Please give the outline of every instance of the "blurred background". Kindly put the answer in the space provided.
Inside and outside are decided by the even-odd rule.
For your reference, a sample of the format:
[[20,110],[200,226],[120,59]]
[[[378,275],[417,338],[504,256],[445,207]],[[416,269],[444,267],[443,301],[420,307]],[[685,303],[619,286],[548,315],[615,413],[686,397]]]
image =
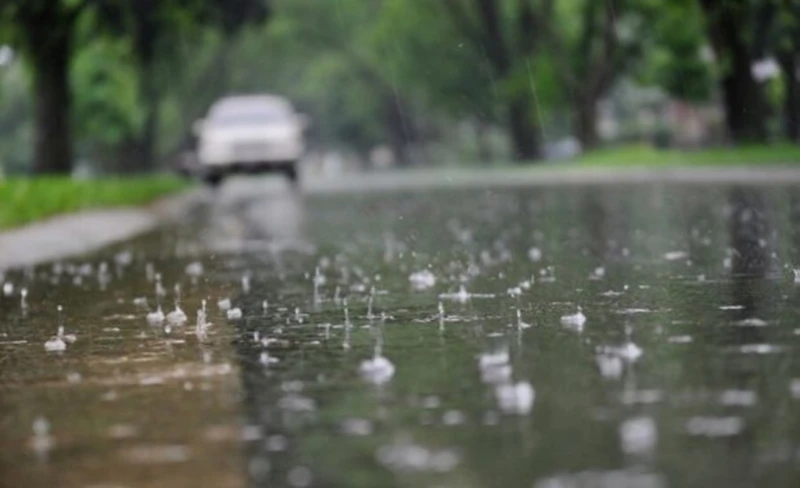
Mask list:
[[307,166],[323,173],[354,169],[417,166],[524,164],[574,159],[597,164],[685,160],[701,162],[790,162],[799,160],[800,122],[800,0],[45,0],[2,0],[0,7],[0,170],[1,174],[57,173],[83,176],[167,171],[195,148],[192,126],[216,99],[228,94],[272,93],[285,96],[312,121],[307,134]]

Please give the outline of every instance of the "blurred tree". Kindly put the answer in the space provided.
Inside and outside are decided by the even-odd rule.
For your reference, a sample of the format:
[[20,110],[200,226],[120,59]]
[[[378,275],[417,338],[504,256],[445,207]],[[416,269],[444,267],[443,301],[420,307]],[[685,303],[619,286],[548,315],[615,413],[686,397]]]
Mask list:
[[574,120],[573,130],[585,150],[595,148],[599,143],[597,125],[599,100],[608,93],[616,80],[622,75],[630,72],[641,57],[644,45],[651,34],[654,10],[648,0],[584,0],[558,3],[557,18],[545,25],[548,45],[554,52],[552,58],[564,89],[567,93],[566,99],[571,103]]
[[761,87],[753,74],[752,65],[757,59],[759,47],[765,45],[765,36],[771,32],[771,24],[774,20],[772,0],[698,0],[705,15],[705,24],[708,37],[716,55],[719,71],[719,81],[725,113],[728,135],[733,143],[765,142],[767,137],[766,121],[768,112]]
[[[158,133],[160,106],[164,94],[181,74],[181,66],[187,63],[175,63],[181,56],[180,44],[183,38],[198,38],[200,30],[209,28],[220,32],[226,44],[232,44],[243,28],[249,25],[263,23],[268,17],[269,9],[265,0],[132,0],[123,5],[108,3],[102,4],[98,14],[102,24],[111,27],[114,32],[129,38],[137,72],[139,98],[144,112],[144,119],[140,129],[120,144],[120,157],[128,163],[121,166],[129,171],[150,171],[158,166]],[[215,69],[225,72],[224,66],[216,65]],[[224,80],[218,80],[220,86],[224,86]]]
[[34,171],[38,173],[69,173],[72,168],[72,139],[70,119],[70,111],[72,100],[69,82],[69,69],[74,47],[73,42],[74,26],[79,16],[89,4],[89,0],[4,0],[0,6],[0,37],[21,53],[30,66],[33,74],[34,112]]
[[650,85],[658,85],[673,97],[690,102],[703,102],[711,99],[713,82],[713,61],[705,57],[708,53],[707,39],[702,18],[702,14],[697,3],[691,0],[677,0],[653,10],[654,22],[648,24],[652,34],[648,38],[645,48],[648,53],[643,67],[638,74],[643,82]]
[[785,86],[783,109],[783,119],[784,134],[787,139],[796,143],[800,143],[800,0],[772,0],[776,10],[776,27],[773,41],[775,54],[782,72]]
[[[171,66],[179,51],[172,48],[187,30],[217,29],[228,39],[233,38],[245,25],[264,21],[269,13],[265,0],[133,0],[126,2],[111,0],[5,0],[0,6],[0,41],[8,42],[22,53],[32,70],[35,114],[34,171],[40,173],[69,173],[72,168],[73,147],[71,124],[73,93],[70,86],[70,70],[76,50],[76,39],[84,12],[93,20],[92,27],[102,34],[116,34],[129,40],[138,79],[137,89],[143,108],[143,120],[122,144],[129,146],[130,163],[122,166],[130,170],[152,169],[156,161],[155,152],[161,87],[175,72],[160,73],[158,66]],[[97,67],[95,75],[103,73],[102,67]]]
[[240,47],[234,73],[234,88],[246,91],[274,91],[287,95],[303,106],[310,108],[315,121],[311,140],[344,141],[366,158],[370,150],[376,145],[388,143],[399,163],[404,164],[413,162],[412,151],[420,136],[411,90],[404,84],[400,73],[391,65],[393,56],[381,51],[375,42],[375,33],[382,23],[384,1],[346,0],[322,2],[314,0],[276,0],[274,4],[275,18],[265,33],[253,33]]
[[536,107],[537,101],[535,92],[530,85],[522,83],[508,83],[514,78],[526,80],[531,77],[530,64],[541,49],[543,26],[553,21],[553,0],[534,1],[530,0],[441,0],[441,5],[455,29],[459,29],[464,41],[472,51],[485,57],[493,79],[509,88],[503,95],[506,107],[507,125],[514,150],[514,158],[522,161],[539,159],[541,155],[540,119]]
[[0,173],[19,173],[24,172],[30,159],[31,142],[31,123],[26,114],[30,112],[30,105],[31,99],[27,95],[27,90],[29,83],[28,77],[21,63],[14,59],[4,65],[0,65]]
[[77,44],[81,45],[81,37],[92,36],[91,40],[84,39],[83,45],[77,52],[74,59],[70,77],[74,95],[72,118],[75,126],[76,153],[94,162],[97,169],[112,171],[127,171],[125,162],[120,161],[118,146],[140,132],[144,119],[145,111],[139,100],[136,66],[131,57],[128,40],[94,36],[94,25],[87,22],[79,29]]
[[373,58],[378,69],[398,87],[425,106],[456,120],[471,120],[474,127],[479,159],[486,162],[492,159],[492,150],[488,145],[487,134],[489,126],[502,122],[503,101],[500,93],[502,89],[496,81],[485,56],[471,44],[466,44],[460,26],[449,20],[441,2],[431,2],[424,0],[385,0],[382,5],[381,11],[369,40],[373,47]]

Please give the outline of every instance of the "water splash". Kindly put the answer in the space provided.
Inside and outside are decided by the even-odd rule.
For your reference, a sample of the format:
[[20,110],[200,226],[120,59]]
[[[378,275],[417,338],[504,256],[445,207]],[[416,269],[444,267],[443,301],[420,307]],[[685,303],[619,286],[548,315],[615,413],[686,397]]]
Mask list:
[[45,461],[54,445],[55,444],[54,439],[50,434],[50,423],[45,417],[39,416],[34,421],[32,426],[33,436],[31,439],[31,448],[36,454],[40,461]]
[[231,301],[229,298],[225,298],[218,301],[217,304],[218,307],[221,311],[226,312],[231,309],[232,305]]
[[343,301],[344,315],[345,321],[344,325],[345,331],[345,337],[342,346],[345,350],[349,350],[351,347],[350,337],[352,325],[350,319],[347,299],[345,298]]
[[467,292],[464,285],[460,285],[458,292],[452,293],[444,293],[439,295],[439,298],[442,299],[450,300],[462,303],[465,303],[474,298],[493,298],[496,296],[493,294],[483,294],[473,293]]
[[619,379],[622,375],[624,367],[624,363],[618,355],[605,353],[601,353],[596,356],[596,363],[600,372],[601,376],[607,379]]
[[430,288],[436,285],[436,277],[429,269],[425,269],[420,271],[415,272],[409,275],[409,281],[413,289],[417,291],[422,291]]
[[64,339],[64,330],[63,326],[59,326],[58,331],[56,335],[52,337],[44,343],[44,347],[45,351],[50,352],[61,352],[66,351],[67,347],[67,343]]
[[149,325],[154,326],[159,326],[163,323],[165,319],[165,315],[160,305],[156,308],[156,311],[148,312],[146,316],[146,320]]
[[529,328],[533,325],[532,324],[524,322],[521,315],[521,311],[517,306],[516,313],[516,318],[517,320],[516,325],[517,329],[521,330]]
[[172,327],[179,327],[184,325],[189,320],[186,314],[180,307],[180,303],[181,291],[180,284],[176,284],[174,288],[175,296],[174,305],[174,309],[166,315],[167,324]]
[[386,357],[382,356],[376,347],[376,353],[373,358],[362,362],[359,368],[359,373],[363,379],[371,383],[379,385],[388,382],[394,375],[395,371],[395,367]]
[[162,298],[166,295],[166,291],[162,284],[162,278],[160,273],[155,273],[155,294],[157,299]]
[[456,451],[451,449],[429,449],[413,443],[408,439],[397,439],[392,444],[381,446],[377,452],[377,458],[380,463],[390,469],[399,472],[436,472],[443,473],[451,471],[460,463],[460,457]]
[[541,260],[543,256],[542,251],[537,247],[531,247],[528,251],[528,257],[531,261],[535,263],[541,261]]
[[628,419],[622,422],[619,427],[619,431],[620,441],[623,452],[630,454],[645,454],[653,452],[656,446],[658,439],[658,430],[655,422],[651,417],[643,416]]
[[326,283],[326,277],[321,273],[319,265],[315,269],[315,273],[312,280],[313,288],[313,301],[314,305],[318,305],[321,303],[320,288],[322,286]]
[[529,382],[522,381],[517,383],[506,383],[495,386],[495,395],[500,409],[507,414],[522,415],[528,414],[531,410],[535,400],[535,391]]
[[586,316],[582,312],[582,308],[579,306],[576,313],[567,315],[561,316],[560,321],[562,325],[566,327],[577,331],[578,332],[582,332],[586,321]]
[[367,320],[372,321],[374,317],[373,312],[373,304],[374,300],[375,290],[374,286],[370,288],[370,293],[368,299]]
[[341,288],[340,286],[336,286],[334,294],[334,303],[338,306],[341,302]]
[[197,338],[201,343],[207,340],[207,328],[208,328],[206,312],[206,301],[204,298],[201,303],[202,303],[201,308],[197,310],[196,319],[195,334]]
[[192,283],[196,285],[200,278],[204,274],[204,269],[202,263],[198,261],[187,264],[185,269],[185,273],[189,276]]

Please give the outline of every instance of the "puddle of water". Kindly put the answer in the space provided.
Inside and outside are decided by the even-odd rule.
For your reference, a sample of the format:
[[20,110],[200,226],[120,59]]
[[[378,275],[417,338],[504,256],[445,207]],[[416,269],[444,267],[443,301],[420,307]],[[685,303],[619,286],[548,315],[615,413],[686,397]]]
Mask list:
[[[794,486],[800,482],[795,465],[800,443],[800,364],[795,364],[800,297],[792,271],[800,261],[800,194],[777,189],[655,187],[616,189],[568,188],[409,195],[313,197],[290,213],[260,212],[278,197],[281,210],[293,206],[291,197],[251,195],[203,209],[194,219],[82,260],[3,274],[0,319],[0,470],[13,485],[38,486],[136,485],[142,469],[155,486],[242,486],[528,486],[543,487]],[[54,336],[76,335],[63,351],[48,353],[42,345]],[[301,216],[305,226],[271,221]],[[65,306],[62,334],[56,304]]]

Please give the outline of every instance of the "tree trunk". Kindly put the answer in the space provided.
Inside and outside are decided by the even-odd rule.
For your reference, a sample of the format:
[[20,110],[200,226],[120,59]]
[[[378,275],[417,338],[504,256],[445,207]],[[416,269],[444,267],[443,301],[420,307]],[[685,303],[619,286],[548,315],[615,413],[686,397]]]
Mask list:
[[596,148],[600,143],[597,125],[597,100],[593,97],[577,97],[578,104],[575,108],[575,131],[578,139],[584,151]]
[[157,131],[159,115],[158,113],[160,102],[154,74],[152,67],[143,67],[140,76],[140,95],[145,111],[145,117],[141,132],[136,139],[136,159],[132,168],[131,172],[147,172],[152,171],[158,167],[157,152]]
[[792,51],[778,56],[779,63],[785,79],[785,94],[783,102],[784,134],[789,141],[796,143],[800,143],[800,81],[797,74],[798,69],[797,56]]
[[511,139],[513,150],[513,158],[518,161],[523,162],[528,162],[539,158],[540,152],[539,140],[536,126],[531,115],[529,101],[523,98],[518,98],[513,100],[509,104],[509,124],[511,131]]
[[477,148],[477,155],[479,162],[486,164],[492,163],[493,158],[492,151],[490,142],[487,136],[488,128],[486,123],[479,119],[474,121],[475,136],[475,140]]
[[[31,61],[33,65],[34,107],[35,114],[34,159],[33,171],[38,174],[70,174],[72,170],[72,146],[70,116],[71,96],[69,82],[69,67],[71,55],[70,27],[64,26],[38,25],[26,27],[32,28]],[[43,29],[50,30],[37,39],[37,32]]]
[[724,107],[726,116],[726,124],[730,138],[735,144],[765,142],[767,133],[765,120],[766,110],[761,94],[761,88],[752,76],[749,58],[732,60],[732,69],[723,78],[722,83]]
[[413,163],[409,150],[412,144],[417,141],[417,132],[413,119],[410,114],[410,108],[403,98],[395,93],[386,93],[384,96],[384,121],[390,145],[394,153],[397,163],[401,166],[408,166]]
[[158,163],[156,156],[159,97],[158,74],[156,70],[156,60],[158,40],[162,37],[163,28],[155,19],[152,10],[157,8],[158,0],[148,0],[141,3],[141,9],[136,11],[134,30],[134,50],[137,58],[139,98],[144,109],[144,119],[141,131],[135,139],[135,150],[133,164],[129,171],[134,172],[149,172],[156,168]]
[[705,13],[708,35],[717,57],[721,60],[724,70],[720,85],[722,90],[728,135],[735,144],[750,142],[762,142],[766,140],[766,105],[762,97],[761,88],[754,78],[751,69],[752,57],[743,33],[743,26],[748,21],[746,3],[732,4],[710,0],[700,0]]

